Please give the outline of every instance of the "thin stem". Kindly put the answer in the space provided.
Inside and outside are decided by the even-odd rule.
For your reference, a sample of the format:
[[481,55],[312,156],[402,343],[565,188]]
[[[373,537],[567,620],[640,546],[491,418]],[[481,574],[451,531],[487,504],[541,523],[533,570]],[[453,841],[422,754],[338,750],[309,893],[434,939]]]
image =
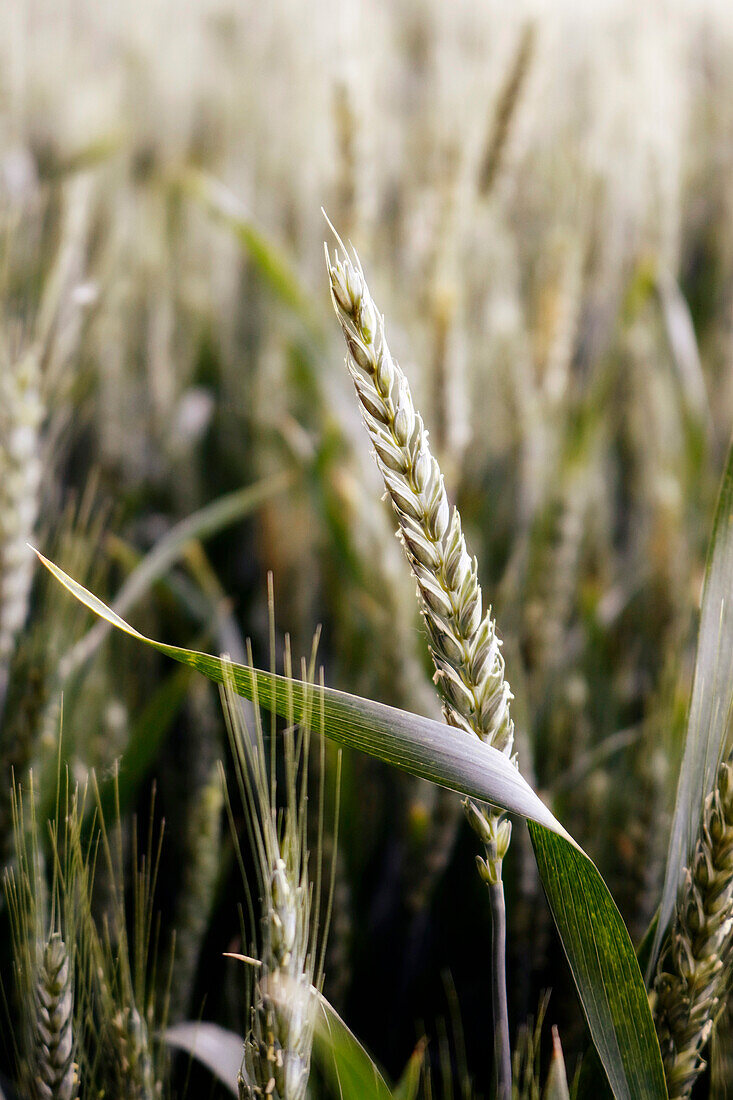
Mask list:
[[495,884],[488,886],[492,918],[492,960],[491,975],[492,1007],[494,1027],[494,1057],[497,1100],[511,1100],[512,1092],[512,1082],[506,978],[506,912],[503,882],[501,876],[501,865],[498,861],[499,877]]

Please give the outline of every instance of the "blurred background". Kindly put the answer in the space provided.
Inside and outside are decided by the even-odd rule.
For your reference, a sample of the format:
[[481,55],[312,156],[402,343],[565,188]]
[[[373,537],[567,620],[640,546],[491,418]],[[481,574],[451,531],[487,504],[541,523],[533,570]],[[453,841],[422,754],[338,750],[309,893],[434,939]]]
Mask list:
[[[10,775],[33,765],[42,797],[51,798],[62,692],[64,754],[77,778],[121,764],[122,812],[147,818],[152,781],[165,830],[157,895],[162,956],[179,928],[169,1019],[203,1016],[239,1031],[246,1027],[242,974],[221,952],[242,949],[237,908],[243,894],[215,770],[227,747],[216,689],[120,638],[88,633],[91,621],[55,584],[34,572],[25,545],[30,540],[110,602],[141,567],[123,610],[140,630],[169,642],[240,656],[250,636],[257,664],[269,662],[266,573],[273,571],[279,655],[286,630],[299,657],[321,624],[320,656],[327,684],[435,717],[440,714],[412,582],[357,412],[323,264],[324,208],[340,234],[356,245],[393,350],[409,378],[503,638],[522,771],[597,862],[637,942],[657,904],[694,650],[695,617],[715,496],[733,420],[733,18],[726,2],[501,2],[165,0],[5,0],[0,7],[0,586],[1,835],[8,837]],[[487,984],[489,913],[457,799],[347,752],[325,992],[378,1060],[396,1074],[425,1030],[432,1061],[450,1069],[435,1095],[489,1094],[491,1025]],[[518,822],[507,867],[510,1013],[515,1036],[552,988],[546,1020],[560,1025],[570,1071],[585,1045],[581,1016],[542,895],[525,831]]]

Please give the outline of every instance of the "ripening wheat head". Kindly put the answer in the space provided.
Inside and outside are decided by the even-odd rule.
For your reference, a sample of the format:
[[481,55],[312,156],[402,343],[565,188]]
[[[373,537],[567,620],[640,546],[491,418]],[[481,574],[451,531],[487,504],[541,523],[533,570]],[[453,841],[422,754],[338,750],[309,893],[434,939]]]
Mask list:
[[484,610],[476,560],[468,555],[458,510],[450,508],[439,466],[432,455],[421,416],[415,409],[407,379],[391,354],[385,338],[384,321],[371,298],[358,258],[332,256],[326,251],[333,303],[346,339],[348,351],[347,362],[360,403],[362,416],[374,448],[376,461],[397,516],[401,540],[417,583],[421,609],[430,637],[432,655],[436,667],[435,680],[441,691],[446,721],[475,735],[511,757],[515,734],[509,711],[511,692],[504,676],[504,663],[490,610]]

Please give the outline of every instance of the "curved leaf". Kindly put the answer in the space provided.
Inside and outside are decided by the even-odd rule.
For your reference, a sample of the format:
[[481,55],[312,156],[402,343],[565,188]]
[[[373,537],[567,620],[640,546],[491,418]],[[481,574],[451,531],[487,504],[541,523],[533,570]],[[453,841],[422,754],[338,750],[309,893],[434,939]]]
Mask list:
[[[329,688],[323,688],[324,710],[324,733],[339,743],[363,751],[412,774],[539,822],[574,843],[560,824],[504,754],[455,728],[433,720]],[[122,631],[217,682],[224,681],[223,662],[217,657],[165,644],[146,637],[132,627],[100,600],[39,553],[41,561],[65,587],[93,612]],[[312,706],[313,688],[300,682],[242,665],[229,664],[229,671],[236,691],[251,700],[259,696],[266,705],[279,714],[287,714],[291,705],[296,721],[308,706]]]
[[192,1021],[171,1026],[164,1031],[162,1037],[167,1045],[187,1053],[205,1065],[218,1080],[236,1097],[238,1093],[237,1079],[242,1061],[243,1051],[243,1040],[240,1036],[213,1023]]

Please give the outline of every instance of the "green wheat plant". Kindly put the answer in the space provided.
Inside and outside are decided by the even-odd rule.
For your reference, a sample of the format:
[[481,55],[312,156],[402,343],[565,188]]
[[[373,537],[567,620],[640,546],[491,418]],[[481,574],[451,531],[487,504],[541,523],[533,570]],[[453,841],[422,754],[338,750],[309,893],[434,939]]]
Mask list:
[[[386,341],[383,321],[370,296],[358,258],[351,260],[343,249],[343,258],[327,256],[332,298],[347,343],[349,367],[378,466],[398,519],[400,536],[417,583],[421,610],[429,633],[436,681],[444,701],[444,719],[512,757],[515,731],[509,712],[510,688],[504,677],[504,663],[490,608],[484,613],[476,559],[468,555],[458,510],[451,511],[439,466],[432,456],[423,422],[413,403],[407,379],[393,359]],[[501,869],[510,842],[511,824],[495,812],[485,813],[467,799],[465,806],[468,821],[485,847],[485,857],[478,857],[478,869],[490,892],[493,922],[492,997],[496,1034],[498,1095],[505,1100],[512,1090],[505,971],[506,915]]]
[[[9,0],[0,4],[0,877],[0,1095],[3,1100],[293,1096],[310,1100],[448,1100],[512,1095],[513,1100],[722,1100],[733,1091],[728,775],[733,691],[733,458],[724,458],[733,416],[731,380],[733,18],[724,4],[539,4],[339,3],[131,0],[125,5]],[[306,652],[320,623],[319,668],[285,663],[270,621],[272,571],[292,653]],[[322,259],[323,205],[349,245]],[[465,1042],[443,1024],[446,972],[463,1025]],[[323,960],[331,864],[335,873],[330,940]],[[339,777],[339,850],[329,832]],[[542,1028],[530,1022],[551,988]],[[39,569],[28,541],[56,565]]]
[[[322,988],[326,943],[334,889],[333,871],[323,899],[324,774],[325,763],[323,734],[315,745],[320,786],[317,802],[315,855],[309,866],[308,815],[308,786],[312,730],[319,731],[320,709],[318,686],[313,683],[316,638],[309,668],[302,667],[303,682],[311,685],[311,693],[296,725],[294,704],[290,706],[281,739],[272,726],[267,746],[256,696],[254,711],[254,730],[247,729],[240,698],[236,694],[232,673],[225,665],[222,698],[236,769],[237,785],[247,817],[247,829],[255,859],[255,878],[259,895],[255,902],[261,914],[253,932],[254,971],[251,982],[250,1025],[245,1039],[243,1062],[238,1081],[240,1100],[253,1100],[260,1096],[271,1096],[276,1100],[304,1100],[308,1086],[315,1019],[319,1009],[314,993]],[[292,678],[292,661],[286,637],[285,675]],[[270,618],[274,620],[273,596],[270,586]],[[282,779],[278,782],[278,758],[282,757]]]

